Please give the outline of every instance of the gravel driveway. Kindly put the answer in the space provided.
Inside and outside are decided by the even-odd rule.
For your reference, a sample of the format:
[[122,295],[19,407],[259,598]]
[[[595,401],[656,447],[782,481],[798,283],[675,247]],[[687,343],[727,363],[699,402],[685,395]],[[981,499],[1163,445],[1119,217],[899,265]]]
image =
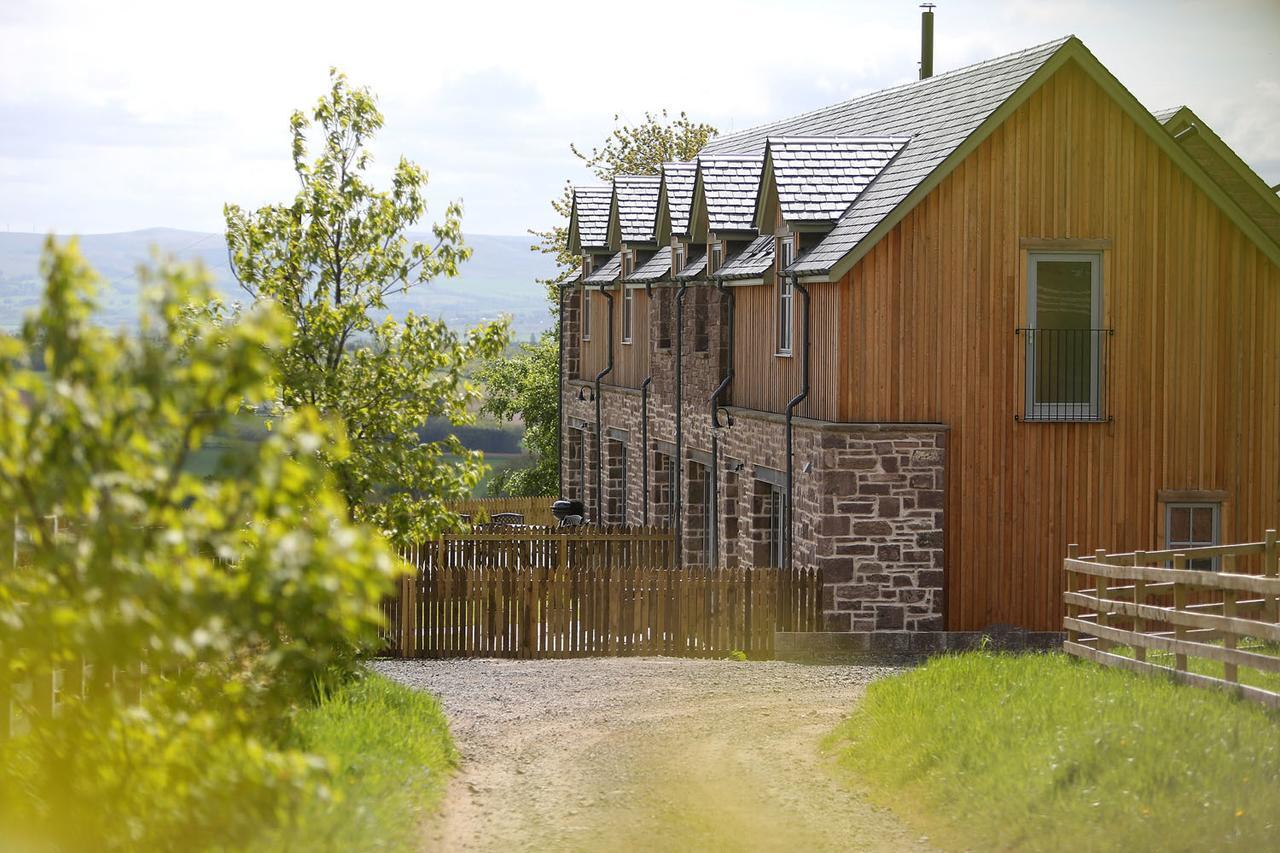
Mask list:
[[441,817],[428,830],[426,849],[479,851],[542,850],[886,850],[929,850],[927,842],[835,780],[818,744],[859,699],[866,683],[893,670],[863,666],[806,666],[777,662],[738,662],[655,658],[520,661],[484,660],[378,662],[375,668],[393,679],[441,696],[463,763],[449,790]]

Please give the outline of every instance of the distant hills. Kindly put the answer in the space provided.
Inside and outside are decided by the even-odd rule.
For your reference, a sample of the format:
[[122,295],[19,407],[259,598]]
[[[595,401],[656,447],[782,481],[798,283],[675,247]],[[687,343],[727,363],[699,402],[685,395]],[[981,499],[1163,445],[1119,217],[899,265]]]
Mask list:
[[[555,265],[549,256],[530,250],[532,237],[504,235],[468,235],[465,240],[475,251],[456,279],[439,279],[406,295],[392,297],[391,312],[398,315],[411,311],[445,319],[452,327],[460,328],[504,314],[511,315],[516,339],[525,340],[551,325],[543,288],[535,280],[551,276]],[[153,247],[184,260],[200,260],[212,272],[217,287],[229,302],[246,298],[230,274],[223,234],[161,228],[120,233],[80,236],[81,251],[104,280],[104,291],[101,295],[101,323],[115,327],[136,327],[139,298],[136,266],[150,261]],[[20,325],[23,315],[37,304],[39,295],[39,261],[44,235],[25,233],[0,233],[0,328],[12,329]],[[434,240],[429,233],[409,235],[424,242]]]

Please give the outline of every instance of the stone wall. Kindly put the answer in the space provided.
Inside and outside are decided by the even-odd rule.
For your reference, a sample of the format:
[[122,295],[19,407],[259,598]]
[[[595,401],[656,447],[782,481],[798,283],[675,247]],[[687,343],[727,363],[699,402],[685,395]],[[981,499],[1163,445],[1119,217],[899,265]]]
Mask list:
[[[830,631],[930,631],[943,629],[945,555],[944,551],[947,429],[939,425],[828,423],[796,417],[794,424],[794,468],[793,549],[795,565],[820,567],[824,578],[823,605],[825,628]],[[600,392],[602,455],[597,457],[594,384],[565,377],[564,407],[568,431],[562,461],[566,494],[586,501],[588,517],[639,524],[645,520],[644,461],[641,450],[643,397],[640,390],[602,384]],[[717,477],[717,562],[727,565],[768,565],[777,561],[776,508],[783,494],[786,465],[784,418],[780,414],[730,408],[733,423],[719,430]],[[711,463],[712,439],[710,395],[722,377],[727,357],[718,311],[722,311],[721,294],[711,289],[703,299],[686,301],[682,418],[684,457],[681,466],[685,553],[704,560],[703,501],[710,500],[697,475]],[[671,518],[675,475],[674,334],[671,349],[661,349],[655,332],[651,354],[652,382],[648,399],[649,522],[660,525]],[[695,324],[693,305],[706,304],[712,322]],[[595,470],[603,459],[604,495],[595,495]],[[674,288],[655,288],[655,300],[674,300]],[[705,352],[695,351],[695,332],[707,335]],[[578,474],[581,452],[585,452],[585,485]]]

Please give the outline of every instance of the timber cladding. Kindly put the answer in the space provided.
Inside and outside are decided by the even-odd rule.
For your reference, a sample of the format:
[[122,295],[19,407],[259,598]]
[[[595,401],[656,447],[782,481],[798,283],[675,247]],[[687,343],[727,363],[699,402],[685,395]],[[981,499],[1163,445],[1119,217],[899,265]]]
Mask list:
[[[1067,63],[950,174],[837,284],[811,287],[839,289],[840,335],[815,340],[814,357],[839,360],[838,421],[943,422],[951,428],[947,507],[948,629],[965,630],[1000,622],[1044,630],[1062,625],[1062,557],[1069,541],[1090,548],[1161,542],[1158,492],[1163,489],[1223,491],[1222,539],[1277,525],[1280,507],[1280,271],[1116,103],[1074,63]],[[1024,362],[1017,328],[1027,325],[1028,240],[1088,240],[1102,256],[1103,325],[1111,331],[1105,405],[1114,420],[1098,423],[1029,423],[1015,419],[1024,409]]]

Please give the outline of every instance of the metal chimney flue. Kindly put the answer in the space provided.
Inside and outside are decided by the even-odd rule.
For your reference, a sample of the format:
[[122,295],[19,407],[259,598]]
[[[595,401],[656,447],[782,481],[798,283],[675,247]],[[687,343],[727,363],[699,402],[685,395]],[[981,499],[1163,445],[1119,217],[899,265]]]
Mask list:
[[929,78],[933,75],[933,66],[934,18],[933,9],[935,4],[925,3],[920,6],[924,10],[922,14],[920,76],[921,80]]

